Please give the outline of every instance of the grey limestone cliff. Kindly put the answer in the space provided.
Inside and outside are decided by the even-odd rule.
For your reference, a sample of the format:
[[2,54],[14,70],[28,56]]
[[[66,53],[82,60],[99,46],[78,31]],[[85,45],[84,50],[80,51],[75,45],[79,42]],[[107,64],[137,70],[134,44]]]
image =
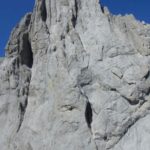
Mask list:
[[100,6],[99,0],[36,0],[34,9],[32,13],[28,13],[13,30],[6,47],[6,56],[4,60],[0,65],[0,149],[4,150],[150,150],[150,48],[150,25],[137,21],[132,15],[120,16],[115,16],[110,13],[107,8]]

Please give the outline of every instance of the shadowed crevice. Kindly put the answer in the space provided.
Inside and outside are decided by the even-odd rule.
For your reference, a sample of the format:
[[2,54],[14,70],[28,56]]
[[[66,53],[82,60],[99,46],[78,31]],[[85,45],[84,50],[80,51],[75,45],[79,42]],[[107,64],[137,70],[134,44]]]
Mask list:
[[21,103],[19,104],[20,116],[19,126],[18,127],[17,132],[19,132],[21,126],[24,119],[24,115],[26,111],[26,108],[28,104],[28,99],[27,101],[26,99],[24,104]]
[[20,54],[21,58],[21,64],[24,65],[29,66],[27,67],[32,68],[33,62],[33,55],[31,45],[29,40],[28,33],[26,33],[23,35],[23,39],[21,40],[23,40],[23,44],[22,49]]
[[[22,125],[24,118],[24,117],[28,103],[29,89],[31,78],[31,70],[33,63],[33,54],[31,44],[29,38],[29,34],[30,33],[26,32],[22,34],[21,34],[20,38],[19,47],[20,55],[18,65],[19,70],[23,71],[24,72],[23,76],[22,73],[19,73],[20,82],[19,87],[20,85],[21,89],[18,89],[19,107],[18,105],[19,113],[19,124],[17,130],[18,133]],[[28,67],[26,67],[22,66],[24,65]]]
[[47,16],[47,12],[46,7],[45,0],[42,0],[41,6],[40,9],[42,21],[46,22]]
[[91,129],[92,117],[93,116],[92,112],[92,108],[90,102],[87,102],[86,104],[85,115],[85,119],[89,128]]
[[72,14],[72,19],[71,19],[73,27],[75,28],[77,22],[78,12],[78,8],[79,10],[78,6],[78,2],[79,1],[75,0],[75,13]]

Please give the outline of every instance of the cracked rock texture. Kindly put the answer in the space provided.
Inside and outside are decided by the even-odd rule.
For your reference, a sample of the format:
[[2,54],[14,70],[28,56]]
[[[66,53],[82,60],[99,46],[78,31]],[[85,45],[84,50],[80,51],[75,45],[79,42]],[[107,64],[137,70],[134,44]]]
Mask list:
[[36,0],[34,9],[32,13],[28,13],[13,30],[10,36],[6,49],[6,57],[0,64],[0,149],[4,150],[150,150],[150,48],[150,25],[137,21],[132,15],[120,16],[115,16],[110,13],[107,8],[100,6],[99,0]]

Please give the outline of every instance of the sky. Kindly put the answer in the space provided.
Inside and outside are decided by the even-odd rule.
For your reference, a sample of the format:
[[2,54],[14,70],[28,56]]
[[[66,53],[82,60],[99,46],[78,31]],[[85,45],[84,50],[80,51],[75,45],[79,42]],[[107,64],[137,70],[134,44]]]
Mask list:
[[124,15],[126,14],[130,14],[132,13],[136,18],[137,19],[141,21],[145,21],[146,23],[150,23],[150,0],[100,0],[102,5],[107,6],[112,14],[120,14]]
[[[13,28],[25,14],[27,12],[31,12],[33,8],[34,4],[34,0],[2,0],[0,6],[0,56],[4,56],[4,49],[9,37],[10,33]],[[150,0],[101,0],[102,5],[104,5],[108,7],[111,13],[116,14],[122,14],[122,15],[131,13],[139,20],[143,21],[143,20],[148,23],[150,23]]]

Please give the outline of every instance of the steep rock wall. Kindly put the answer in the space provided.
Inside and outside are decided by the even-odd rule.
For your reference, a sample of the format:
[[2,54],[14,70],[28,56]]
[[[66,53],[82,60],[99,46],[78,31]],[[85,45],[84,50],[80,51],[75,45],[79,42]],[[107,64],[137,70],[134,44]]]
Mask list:
[[6,47],[6,57],[0,66],[0,146],[2,150],[61,150],[65,149],[74,150],[149,150],[150,128],[149,129],[150,89],[150,56],[150,25],[144,24],[135,20],[132,15],[123,16],[113,16],[107,9],[100,6],[98,0],[36,0],[33,13],[28,13],[14,29],[11,34],[10,38]]

